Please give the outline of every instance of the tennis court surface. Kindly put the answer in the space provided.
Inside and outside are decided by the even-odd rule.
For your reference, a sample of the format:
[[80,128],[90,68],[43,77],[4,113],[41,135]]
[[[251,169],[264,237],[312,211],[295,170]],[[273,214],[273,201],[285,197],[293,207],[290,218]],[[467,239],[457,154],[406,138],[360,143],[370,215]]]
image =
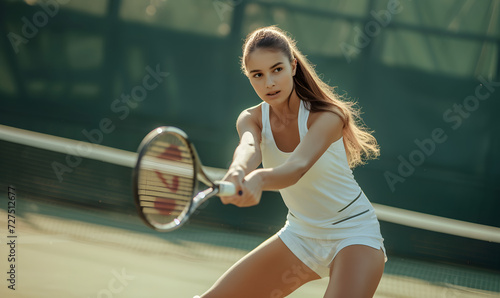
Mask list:
[[[8,289],[6,278],[2,278],[0,293],[2,297],[188,297],[202,293],[234,262],[265,239],[265,235],[257,235],[213,228],[192,223],[172,233],[157,233],[145,227],[135,214],[126,214],[60,206],[23,199],[18,191],[16,227],[17,239],[16,254],[16,291]],[[390,256],[384,275],[375,297],[500,297],[500,276],[494,272],[432,263]],[[322,297],[328,279],[323,279],[306,285],[289,297]],[[0,225],[7,227],[7,214],[5,209],[0,209]],[[0,252],[2,259],[7,259],[8,245],[2,245]],[[7,263],[2,261],[2,272],[7,270]]]

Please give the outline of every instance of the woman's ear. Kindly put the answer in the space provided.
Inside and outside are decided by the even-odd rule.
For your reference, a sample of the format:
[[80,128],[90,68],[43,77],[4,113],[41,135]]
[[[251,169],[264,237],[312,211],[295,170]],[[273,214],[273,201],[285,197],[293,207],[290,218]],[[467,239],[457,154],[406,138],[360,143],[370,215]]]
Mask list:
[[297,60],[295,57],[291,63],[292,69],[292,76],[295,76],[297,67]]

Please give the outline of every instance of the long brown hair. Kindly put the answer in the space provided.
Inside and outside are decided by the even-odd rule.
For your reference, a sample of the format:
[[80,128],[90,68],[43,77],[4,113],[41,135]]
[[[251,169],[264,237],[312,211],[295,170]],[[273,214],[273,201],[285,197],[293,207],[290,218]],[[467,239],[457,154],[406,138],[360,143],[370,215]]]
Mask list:
[[243,46],[243,55],[241,59],[241,64],[242,70],[246,75],[246,60],[249,54],[258,48],[274,50],[283,52],[287,56],[291,63],[295,58],[297,61],[297,66],[296,73],[293,79],[296,93],[299,98],[306,103],[306,107],[312,112],[326,111],[335,113],[343,120],[344,124],[343,130],[344,146],[346,150],[349,166],[353,168],[358,165],[364,164],[366,160],[377,158],[380,153],[379,146],[371,131],[364,124],[360,116],[360,110],[356,107],[356,103],[342,98],[335,92],[334,88],[322,81],[317,74],[313,66],[307,59],[298,49],[294,40],[288,36],[286,32],[275,26],[271,26],[258,29],[248,35]]

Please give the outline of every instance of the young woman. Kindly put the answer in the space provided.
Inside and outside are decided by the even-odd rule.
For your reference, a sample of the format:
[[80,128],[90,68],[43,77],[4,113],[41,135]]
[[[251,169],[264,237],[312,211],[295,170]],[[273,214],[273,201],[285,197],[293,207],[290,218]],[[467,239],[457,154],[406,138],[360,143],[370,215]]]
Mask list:
[[[204,294],[202,298],[284,297],[309,281],[329,276],[330,280],[324,297],[372,297],[382,276],[386,257],[378,221],[373,208],[353,177],[351,168],[379,155],[379,149],[375,139],[365,127],[359,125],[359,111],[354,108],[352,103],[341,100],[328,85],[321,81],[310,64],[297,48],[294,41],[278,28],[273,26],[258,29],[248,36],[243,47],[242,68],[254,89],[263,102],[242,112],[237,121],[240,143],[235,150],[233,161],[225,178],[236,185],[239,195],[221,198],[223,203],[244,207],[258,204],[263,190],[279,190],[289,211],[285,225],[281,230],[234,265]],[[256,169],[262,162],[263,168]]]

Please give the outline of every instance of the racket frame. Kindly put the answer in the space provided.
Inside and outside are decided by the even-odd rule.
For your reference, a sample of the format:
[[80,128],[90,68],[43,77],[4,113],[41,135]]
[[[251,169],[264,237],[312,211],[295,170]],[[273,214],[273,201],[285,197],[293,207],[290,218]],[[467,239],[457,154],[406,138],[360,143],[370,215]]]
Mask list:
[[[158,231],[165,232],[172,231],[179,228],[185,223],[198,207],[210,198],[218,194],[224,186],[211,180],[205,172],[199,158],[197,151],[185,132],[178,128],[170,126],[163,126],[155,129],[148,133],[141,143],[138,150],[138,155],[136,164],[133,170],[133,185],[134,201],[141,219],[146,225]],[[165,133],[171,133],[176,134],[182,138],[186,143],[192,160],[193,165],[192,190],[193,188],[192,198],[184,209],[174,221],[168,224],[160,225],[153,225],[146,217],[142,210],[143,207],[140,205],[139,186],[139,179],[141,168],[141,161],[148,151],[151,144],[160,136]],[[195,194],[198,188],[198,181],[208,186],[208,188]]]

